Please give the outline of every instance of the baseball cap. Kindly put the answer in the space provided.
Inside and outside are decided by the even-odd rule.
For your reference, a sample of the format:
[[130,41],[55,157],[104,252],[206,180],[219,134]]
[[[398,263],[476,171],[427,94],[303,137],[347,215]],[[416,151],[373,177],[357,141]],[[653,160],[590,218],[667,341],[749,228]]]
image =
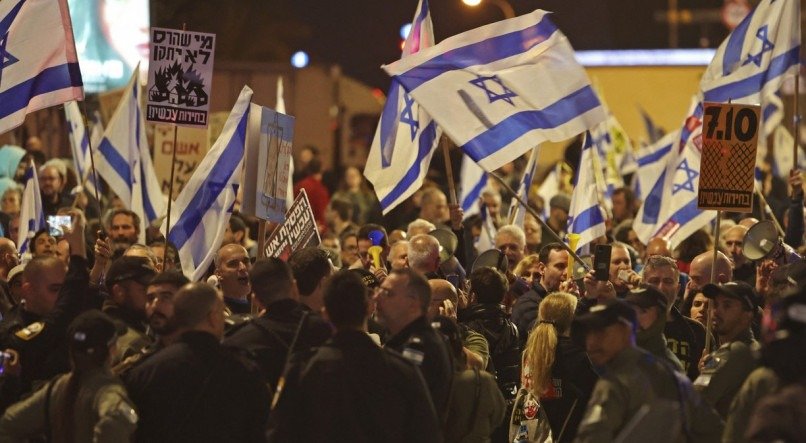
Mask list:
[[732,281],[719,285],[710,283],[705,285],[702,289],[702,293],[706,298],[713,299],[717,296],[721,295],[739,300],[743,303],[748,310],[755,310],[758,305],[756,293],[754,289],[748,284],[744,282],[736,282]]
[[636,322],[636,314],[634,310],[630,305],[623,301],[618,299],[612,299],[604,303],[593,306],[588,313],[575,319],[573,323],[573,328],[575,333],[583,333],[589,330],[598,330],[619,322],[625,322],[635,326]]
[[113,261],[106,275],[105,281],[107,288],[111,289],[114,284],[129,280],[133,280],[145,285],[149,284],[157,273],[147,258],[130,256],[123,256]]
[[112,318],[100,311],[96,310],[89,310],[76,317],[71,323],[68,330],[68,336],[70,349],[75,352],[92,353],[96,351],[107,347],[111,345],[117,337],[125,333],[125,328],[115,322]]
[[667,308],[668,302],[664,294],[654,287],[650,286],[630,290],[624,299],[626,303],[646,309],[655,306],[659,307],[662,312]]
[[370,272],[364,269],[360,268],[356,268],[354,269],[350,269],[350,271],[356,274],[361,278],[362,282],[367,288],[371,290],[377,288],[380,284],[380,283],[376,276]]
[[549,206],[552,208],[558,208],[562,209],[567,212],[570,210],[571,199],[568,195],[564,194],[558,194],[550,199]]

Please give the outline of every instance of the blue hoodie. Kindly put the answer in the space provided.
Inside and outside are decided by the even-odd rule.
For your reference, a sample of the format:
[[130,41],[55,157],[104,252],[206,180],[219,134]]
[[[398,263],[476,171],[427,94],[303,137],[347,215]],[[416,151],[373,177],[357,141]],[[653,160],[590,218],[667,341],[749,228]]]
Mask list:
[[7,177],[11,179],[15,178],[16,171],[19,164],[26,152],[24,149],[18,146],[10,145],[4,145],[0,150],[0,177]]

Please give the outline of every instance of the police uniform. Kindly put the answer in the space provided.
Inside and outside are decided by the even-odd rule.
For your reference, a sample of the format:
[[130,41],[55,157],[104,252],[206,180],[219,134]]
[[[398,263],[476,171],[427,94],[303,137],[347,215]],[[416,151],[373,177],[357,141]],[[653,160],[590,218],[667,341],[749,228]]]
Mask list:
[[[722,344],[719,348],[707,357],[698,377],[694,382],[695,388],[699,390],[704,399],[715,408],[723,419],[727,417],[733,399],[750,373],[758,366],[754,351],[759,345],[754,339],[752,332],[749,328],[730,342]],[[709,284],[703,288],[703,294],[710,299],[719,294],[739,299],[737,289],[745,284],[732,282],[720,286]],[[754,308],[754,302],[748,299],[746,303]]]
[[385,343],[385,348],[397,351],[405,358],[419,367],[428,387],[433,403],[442,424],[446,415],[450,392],[453,370],[450,352],[444,339],[429,323],[425,316],[421,316],[409,324]]
[[21,371],[19,378],[7,376],[2,378],[2,405],[3,409],[18,398],[19,394],[28,391],[37,384],[69,370],[68,356],[65,338],[68,324],[81,311],[83,299],[88,287],[87,259],[75,255],[70,257],[70,264],[55,307],[45,317],[40,317],[21,308],[13,315],[0,322],[0,349],[12,348],[19,353]]
[[[577,433],[576,442],[610,442],[620,437],[626,441],[644,441],[653,431],[660,441],[682,442],[686,441],[707,442],[718,441],[722,431],[722,423],[717,414],[701,398],[684,375],[676,371],[666,362],[636,346],[627,346],[601,369],[601,377],[597,382]],[[583,334],[590,329],[600,329],[620,321],[635,325],[635,313],[627,304],[619,300],[612,300],[592,308],[591,313],[574,321],[575,334]],[[651,412],[670,411],[660,417],[657,424],[649,414],[642,416],[644,406]],[[663,423],[666,427],[659,436],[658,423]],[[649,430],[650,434],[641,434]]]
[[378,347],[365,332],[345,330],[339,332],[316,351],[307,362],[294,364],[289,372],[284,391],[271,415],[268,436],[270,442],[346,442],[373,441],[393,443],[421,442],[425,443],[442,441],[440,426],[423,379],[416,367],[396,352]]

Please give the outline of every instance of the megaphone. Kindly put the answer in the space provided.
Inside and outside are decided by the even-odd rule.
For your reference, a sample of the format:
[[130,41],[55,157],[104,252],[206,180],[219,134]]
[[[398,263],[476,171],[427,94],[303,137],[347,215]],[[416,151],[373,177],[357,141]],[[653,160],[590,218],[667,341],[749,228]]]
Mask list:
[[506,255],[497,249],[490,249],[480,254],[473,263],[471,267],[471,272],[476,269],[483,267],[490,267],[495,268],[502,273],[506,273],[508,266],[508,261]]
[[771,220],[765,220],[757,223],[748,230],[743,241],[743,255],[748,259],[752,261],[757,261],[765,259],[769,259],[781,264],[793,263],[801,261],[801,256],[790,246],[784,243],[777,230],[774,224]]
[[371,255],[373,259],[373,263],[376,268],[381,268],[381,262],[380,257],[383,249],[380,245],[384,239],[385,235],[382,231],[378,230],[374,230],[368,233],[368,238],[372,241],[372,246],[369,247],[367,252]]
[[440,246],[439,250],[440,262],[442,265],[449,260],[454,254],[458,245],[458,240],[455,234],[450,230],[442,228],[438,228],[428,233],[432,237],[436,238]]

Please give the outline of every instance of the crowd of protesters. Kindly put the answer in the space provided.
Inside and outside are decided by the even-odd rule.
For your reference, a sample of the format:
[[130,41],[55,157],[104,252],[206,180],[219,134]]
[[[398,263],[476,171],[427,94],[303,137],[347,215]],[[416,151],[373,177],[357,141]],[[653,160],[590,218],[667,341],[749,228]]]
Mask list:
[[[0,441],[172,441],[599,442],[620,441],[717,442],[806,441],[806,264],[785,256],[751,261],[742,253],[746,234],[758,219],[728,213],[716,239],[704,228],[675,247],[660,236],[643,245],[630,226],[640,204],[627,187],[614,192],[607,235],[590,246],[610,245],[604,279],[594,271],[574,275],[566,246],[553,240],[532,213],[520,225],[509,223],[507,193],[491,184],[479,199],[493,220],[494,233],[484,229],[479,215],[468,217],[446,197],[446,179],[430,182],[386,217],[358,168],[327,172],[315,147],[299,151],[294,187],[307,192],[321,236],[321,245],[295,250],[288,260],[258,258],[257,219],[234,212],[206,280],[191,283],[181,272],[178,252],[153,226],[140,233],[140,217],[115,198],[95,199],[77,184],[68,161],[45,158],[41,151],[6,145],[0,149],[0,315],[0,410]],[[22,258],[17,251],[23,174],[29,158],[35,159],[45,215],[69,215],[71,222],[55,234],[46,228],[31,236],[29,250]],[[785,229],[781,239],[796,250],[804,245],[803,188],[800,171],[793,171],[774,207]],[[533,202],[546,216],[546,226],[563,239],[571,196],[560,192],[548,201]],[[495,253],[476,249],[481,236],[491,235]],[[517,182],[520,162],[500,172]]]

